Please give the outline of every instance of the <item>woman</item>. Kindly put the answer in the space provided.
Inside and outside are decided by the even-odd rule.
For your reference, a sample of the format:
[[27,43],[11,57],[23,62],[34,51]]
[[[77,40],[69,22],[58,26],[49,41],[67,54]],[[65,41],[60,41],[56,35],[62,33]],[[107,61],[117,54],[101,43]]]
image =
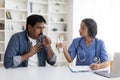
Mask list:
[[76,64],[77,66],[81,65],[79,66],[86,65],[90,65],[90,67],[92,70],[96,70],[107,67],[109,64],[108,58],[104,43],[102,40],[98,39],[95,37],[97,33],[97,26],[96,22],[93,19],[87,18],[83,20],[82,20],[79,32],[81,37],[75,38],[70,46],[68,50],[67,49],[66,45],[63,43],[57,43],[56,46],[58,49],[62,47],[63,47],[63,51],[66,58],[68,62],[72,62],[73,61],[75,57],[77,57],[76,60]]

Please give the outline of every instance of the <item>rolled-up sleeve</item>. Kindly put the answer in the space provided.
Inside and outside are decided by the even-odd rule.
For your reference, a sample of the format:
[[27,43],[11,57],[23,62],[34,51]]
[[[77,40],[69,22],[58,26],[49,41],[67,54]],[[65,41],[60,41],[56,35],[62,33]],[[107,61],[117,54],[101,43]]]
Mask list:
[[57,57],[54,53],[53,56],[51,60],[49,61],[51,62],[55,62],[57,58]]
[[48,64],[53,65],[56,63],[57,56],[53,53],[53,58],[52,56],[51,60],[47,60]]
[[13,64],[14,62],[13,67],[19,66],[17,65],[20,65],[21,61],[21,56],[14,56],[13,59]]

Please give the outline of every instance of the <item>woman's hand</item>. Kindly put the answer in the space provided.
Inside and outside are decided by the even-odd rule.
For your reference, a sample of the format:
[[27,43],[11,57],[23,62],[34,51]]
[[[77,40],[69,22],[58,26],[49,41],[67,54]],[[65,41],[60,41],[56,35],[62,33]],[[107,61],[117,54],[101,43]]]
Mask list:
[[100,64],[92,63],[90,66],[91,71],[92,70],[96,70],[100,69]]
[[58,43],[57,41],[56,46],[56,47],[59,53],[60,53],[60,48],[64,47],[63,46],[63,44],[62,43]]
[[56,48],[62,48],[63,47],[63,43],[60,42],[59,44],[57,41],[56,46]]
[[92,70],[96,70],[108,67],[109,65],[109,61],[105,61],[101,63],[92,63],[90,66],[91,71]]
[[56,45],[57,50],[58,48],[58,52],[60,52],[59,48],[63,48],[63,52],[65,56],[65,57],[70,64],[73,60],[70,55],[67,49],[66,42],[57,42]]
[[58,51],[59,52],[60,52],[60,48],[62,48],[66,47],[66,46],[65,42],[58,42],[56,43],[56,47]]

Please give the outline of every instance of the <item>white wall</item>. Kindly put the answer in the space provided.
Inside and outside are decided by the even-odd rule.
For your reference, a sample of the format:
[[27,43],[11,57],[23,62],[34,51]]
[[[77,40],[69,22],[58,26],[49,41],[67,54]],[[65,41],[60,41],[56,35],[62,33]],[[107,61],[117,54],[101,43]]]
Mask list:
[[103,40],[104,40],[106,46],[107,52],[111,54],[112,55],[116,52],[120,52],[120,40],[119,36],[120,32],[119,28],[120,26],[120,0],[73,0],[73,38],[77,37],[79,36],[79,32],[78,31],[80,27],[81,20],[85,18],[92,18],[97,22],[98,28],[98,32],[97,37]]

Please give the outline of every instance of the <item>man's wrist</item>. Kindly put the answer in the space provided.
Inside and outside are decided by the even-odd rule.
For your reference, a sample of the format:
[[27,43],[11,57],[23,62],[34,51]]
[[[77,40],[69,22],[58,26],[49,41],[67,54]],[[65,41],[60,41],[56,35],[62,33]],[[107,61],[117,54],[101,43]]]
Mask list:
[[33,54],[30,50],[27,54],[28,58],[32,56],[33,56]]

